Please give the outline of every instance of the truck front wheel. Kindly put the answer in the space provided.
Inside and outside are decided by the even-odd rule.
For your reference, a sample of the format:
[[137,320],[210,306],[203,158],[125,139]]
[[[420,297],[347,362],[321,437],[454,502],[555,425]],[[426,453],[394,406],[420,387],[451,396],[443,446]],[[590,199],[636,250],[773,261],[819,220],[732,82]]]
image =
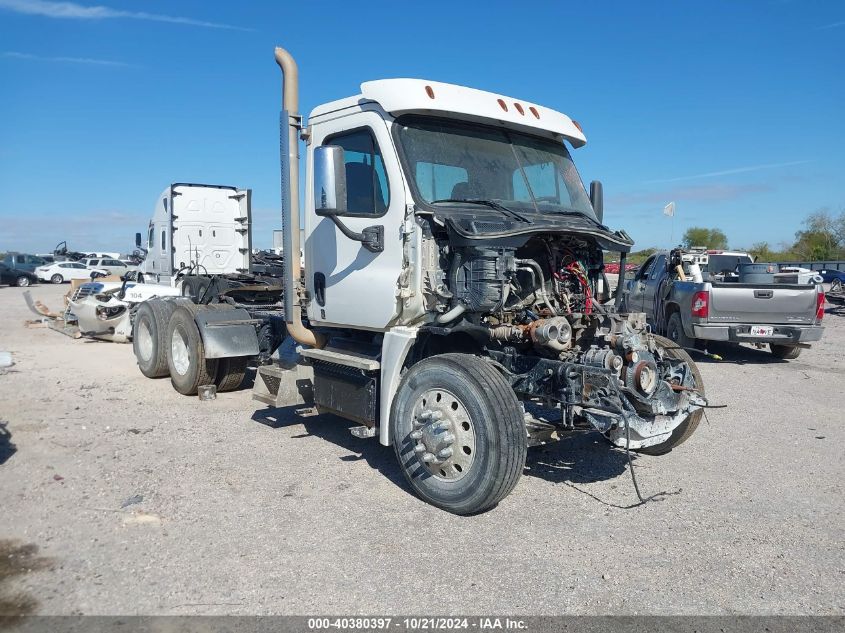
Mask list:
[[169,346],[168,365],[172,384],[175,390],[184,395],[196,395],[199,385],[214,384],[217,375],[218,363],[217,359],[209,359],[205,357],[204,346],[192,312],[185,306],[180,306],[174,310],[167,328],[167,342]]
[[[638,452],[651,455],[663,455],[687,440],[695,431],[703,416],[703,409],[697,409],[688,415],[686,419],[675,428],[669,438],[661,443],[638,449]],[[703,379],[695,363],[688,353],[682,349],[673,341],[660,336],[654,335],[655,342],[663,348],[668,358],[682,361],[688,365],[693,379],[695,389],[703,396],[705,392]]]
[[406,479],[420,497],[433,505],[459,515],[479,513],[496,505],[514,488],[524,468],[527,451],[527,438],[522,410],[510,385],[491,365],[480,358],[465,354],[445,354],[428,358],[410,367],[402,378],[392,405],[391,417],[393,446]]

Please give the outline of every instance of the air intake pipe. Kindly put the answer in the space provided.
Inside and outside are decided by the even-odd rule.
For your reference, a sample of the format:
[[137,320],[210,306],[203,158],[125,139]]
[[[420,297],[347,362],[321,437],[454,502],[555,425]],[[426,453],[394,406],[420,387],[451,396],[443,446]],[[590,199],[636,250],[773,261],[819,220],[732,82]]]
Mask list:
[[298,67],[290,53],[278,46],[275,50],[275,59],[282,72],[283,78],[282,103],[283,107],[280,118],[281,199],[282,210],[284,249],[284,307],[287,330],[294,340],[302,344],[320,348],[325,345],[325,337],[304,326],[301,317],[301,295],[299,184],[299,134],[301,125],[298,110]]

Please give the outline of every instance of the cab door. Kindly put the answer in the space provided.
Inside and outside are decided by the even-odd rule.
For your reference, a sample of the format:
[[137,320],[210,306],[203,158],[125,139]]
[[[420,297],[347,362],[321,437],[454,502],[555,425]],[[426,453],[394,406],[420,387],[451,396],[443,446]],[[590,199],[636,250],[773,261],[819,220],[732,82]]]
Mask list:
[[650,323],[656,321],[655,316],[655,297],[659,286],[663,278],[666,264],[666,256],[660,253],[655,260],[649,271],[647,271],[647,277],[644,290],[642,296],[642,306],[641,310],[646,313]]
[[655,263],[656,256],[651,256],[640,268],[635,275],[634,279],[629,282],[626,303],[627,312],[643,312],[644,296],[646,292],[646,287],[649,275]]
[[[314,124],[312,143],[309,148],[304,241],[306,286],[312,298],[307,311],[312,324],[342,326],[375,330],[386,329],[398,314],[397,286],[403,258],[402,228],[405,212],[404,183],[395,150],[385,121],[377,113],[364,111],[323,123]],[[352,231],[359,232],[368,227],[380,225],[384,226],[384,247],[382,252],[371,252],[360,243],[345,237],[330,217],[318,217],[314,211],[313,178],[313,148],[322,145],[335,145],[343,148],[347,190],[347,212],[338,219]],[[285,253],[285,257],[298,255]]]

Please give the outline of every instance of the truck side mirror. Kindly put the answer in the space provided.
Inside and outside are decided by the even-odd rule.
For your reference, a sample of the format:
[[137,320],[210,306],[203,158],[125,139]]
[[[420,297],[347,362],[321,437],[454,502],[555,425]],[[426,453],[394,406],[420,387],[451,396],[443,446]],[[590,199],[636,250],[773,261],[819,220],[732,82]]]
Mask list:
[[343,147],[327,145],[314,148],[313,173],[315,211],[318,216],[341,216],[345,214],[347,209],[347,187]]
[[136,232],[135,237],[135,244],[136,248],[140,248],[141,244],[142,236],[140,232]]
[[603,223],[603,184],[599,181],[595,180],[590,183],[590,200],[595,214],[600,224]]

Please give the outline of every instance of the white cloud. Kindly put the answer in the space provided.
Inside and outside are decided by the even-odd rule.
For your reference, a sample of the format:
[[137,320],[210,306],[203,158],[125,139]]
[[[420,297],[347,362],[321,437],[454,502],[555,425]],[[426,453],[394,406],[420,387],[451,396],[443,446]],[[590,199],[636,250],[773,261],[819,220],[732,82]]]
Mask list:
[[840,21],[818,27],[817,26],[817,30],[823,30],[845,26],[845,21]]
[[37,61],[55,63],[68,63],[115,67],[131,67],[127,63],[116,61],[88,58],[61,56],[40,56],[26,53],[10,51],[0,53],[0,56],[6,58]]
[[660,179],[645,181],[646,184],[667,183],[695,179],[715,177],[738,174],[799,165],[808,163],[813,161],[805,160],[770,164],[761,164],[752,166],[742,167],[727,170],[677,177],[666,179]]
[[63,19],[97,20],[106,19],[131,19],[162,22],[209,28],[247,31],[252,30],[236,26],[182,17],[115,9],[104,6],[86,6],[71,2],[60,2],[49,0],[0,0],[0,9],[6,9],[17,13]]

